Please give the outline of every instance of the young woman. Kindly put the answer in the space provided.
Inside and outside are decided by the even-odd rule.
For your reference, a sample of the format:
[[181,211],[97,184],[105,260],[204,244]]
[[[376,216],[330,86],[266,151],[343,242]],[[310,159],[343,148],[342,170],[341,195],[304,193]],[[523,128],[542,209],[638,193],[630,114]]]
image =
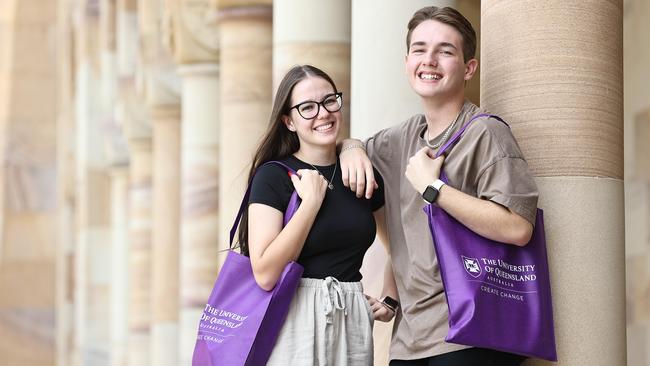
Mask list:
[[[296,261],[304,267],[304,273],[268,365],[373,365],[372,318],[389,321],[395,313],[372,298],[366,299],[362,291],[360,269],[364,254],[374,240],[378,222],[380,238],[385,238],[383,230],[383,182],[378,178],[379,192],[371,199],[359,198],[342,184],[336,149],[337,134],[342,122],[342,96],[329,76],[314,66],[305,65],[292,68],[280,83],[275,99],[268,130],[254,157],[250,173],[252,184],[249,205],[242,222],[239,239],[243,252],[249,253],[256,281],[265,291],[273,288],[287,263]],[[283,215],[294,189],[303,201],[292,218],[283,228]],[[269,160],[280,160],[298,172],[290,177],[284,168],[275,164],[261,165]]]

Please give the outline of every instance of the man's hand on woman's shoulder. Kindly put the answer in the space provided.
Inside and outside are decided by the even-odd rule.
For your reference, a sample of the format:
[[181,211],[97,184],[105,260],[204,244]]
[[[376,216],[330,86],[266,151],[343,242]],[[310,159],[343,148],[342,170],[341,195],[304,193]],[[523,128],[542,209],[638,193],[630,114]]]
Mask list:
[[365,151],[363,142],[356,139],[344,139],[341,145],[340,160],[341,173],[343,184],[351,189],[359,198],[365,195],[367,199],[371,198],[374,191],[378,186],[374,176],[373,166]]

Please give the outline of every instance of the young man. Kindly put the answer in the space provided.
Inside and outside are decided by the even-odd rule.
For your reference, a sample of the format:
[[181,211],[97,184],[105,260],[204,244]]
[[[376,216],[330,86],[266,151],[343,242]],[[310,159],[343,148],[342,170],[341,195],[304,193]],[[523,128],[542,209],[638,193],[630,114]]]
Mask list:
[[[400,124],[378,132],[364,143],[350,139],[343,142],[341,157],[342,178],[357,195],[371,196],[374,184],[370,160],[383,176],[386,199],[386,210],[392,266],[399,297],[399,309],[394,326],[390,353],[391,365],[520,365],[523,357],[495,351],[447,343],[443,340],[448,332],[448,309],[426,216],[422,210],[427,201],[436,204],[472,230],[488,238],[512,245],[525,245],[531,237],[536,210],[538,192],[531,173],[509,128],[499,120],[483,117],[474,121],[457,144],[445,156],[434,159],[436,151],[473,116],[483,112],[478,107],[465,99],[465,82],[472,78],[479,64],[475,58],[476,35],[470,23],[453,8],[426,7],[416,12],[408,25],[406,65],[406,73],[412,88],[420,96],[425,113],[415,115]],[[445,170],[449,180],[448,186],[439,180],[441,168]]]

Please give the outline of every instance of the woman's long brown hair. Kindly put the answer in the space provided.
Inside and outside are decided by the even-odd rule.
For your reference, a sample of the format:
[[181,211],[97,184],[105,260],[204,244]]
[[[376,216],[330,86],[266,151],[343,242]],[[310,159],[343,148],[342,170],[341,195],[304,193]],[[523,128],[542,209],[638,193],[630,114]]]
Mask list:
[[[296,133],[288,130],[281,118],[283,115],[287,115],[290,107],[292,92],[296,84],[308,77],[321,77],[331,84],[335,92],[337,91],[334,81],[323,71],[311,65],[299,65],[291,68],[283,78],[278,87],[275,97],[268,127],[254,156],[248,176],[248,184],[250,185],[254,174],[261,165],[269,161],[276,160],[281,160],[298,151],[300,146],[299,140]],[[242,255],[249,255],[248,240],[248,206],[246,206],[243,213],[239,228],[238,237],[238,241]]]

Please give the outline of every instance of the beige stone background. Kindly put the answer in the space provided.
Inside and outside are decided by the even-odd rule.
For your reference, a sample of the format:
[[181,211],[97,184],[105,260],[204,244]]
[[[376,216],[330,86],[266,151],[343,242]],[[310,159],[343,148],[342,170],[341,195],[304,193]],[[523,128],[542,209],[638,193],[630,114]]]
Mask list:
[[[508,118],[543,192],[540,204],[546,211],[559,365],[650,365],[650,53],[650,0],[547,0],[407,0],[0,0],[0,283],[0,366],[56,365],[60,366],[189,365],[199,315],[224,257],[228,230],[242,191],[250,155],[266,125],[274,86],[288,66],[312,62],[332,75],[345,96],[346,135],[363,138],[420,110],[419,102],[409,88],[403,70],[405,25],[413,11],[430,4],[457,6],[479,29],[481,69],[468,88],[469,99]],[[382,248],[376,243],[363,262],[366,292],[379,296]],[[376,365],[385,365],[390,325],[376,325]],[[551,364],[532,360],[527,365]]]

